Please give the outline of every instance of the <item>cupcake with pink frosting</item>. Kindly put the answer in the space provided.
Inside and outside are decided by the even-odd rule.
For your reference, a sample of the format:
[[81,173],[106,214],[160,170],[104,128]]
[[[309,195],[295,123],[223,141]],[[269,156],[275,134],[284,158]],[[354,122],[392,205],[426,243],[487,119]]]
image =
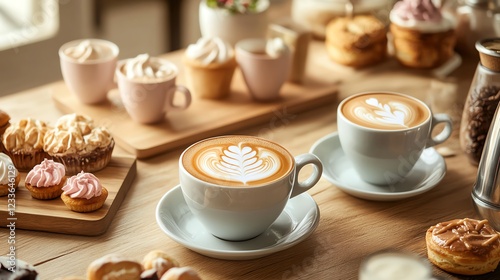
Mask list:
[[452,16],[441,12],[439,8],[435,6],[432,0],[403,0],[396,3],[390,13],[390,19],[391,23],[390,28],[393,38],[394,54],[400,63],[406,66],[414,68],[434,68],[440,66],[451,58],[454,53],[454,47],[456,42],[455,27],[455,23]]
[[25,179],[25,186],[30,192],[33,198],[45,200],[52,199],[59,197],[62,192],[62,188],[66,182],[66,177],[65,168],[63,164],[51,160],[45,159],[39,164],[34,166],[32,170],[30,170]]
[[108,196],[108,192],[106,188],[104,188],[97,177],[91,173],[87,173],[83,171],[67,179],[66,183],[62,189],[63,191],[61,198],[67,207],[71,210],[77,212],[91,212],[100,209],[103,205]]

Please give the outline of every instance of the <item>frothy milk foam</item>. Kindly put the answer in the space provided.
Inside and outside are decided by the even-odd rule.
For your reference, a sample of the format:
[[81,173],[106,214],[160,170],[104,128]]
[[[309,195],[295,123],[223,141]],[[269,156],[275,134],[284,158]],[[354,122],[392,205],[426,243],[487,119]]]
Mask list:
[[229,136],[220,138],[203,140],[197,143],[187,149],[182,156],[182,163],[185,169],[192,175],[203,181],[226,186],[256,186],[274,181],[288,174],[292,170],[294,159],[284,148],[274,143],[248,136]]
[[408,97],[386,93],[371,93],[360,95],[352,98],[344,103],[341,109],[343,115],[350,121],[361,126],[375,129],[394,130],[399,130],[414,127],[425,121],[430,117],[430,113],[425,106],[418,101]]

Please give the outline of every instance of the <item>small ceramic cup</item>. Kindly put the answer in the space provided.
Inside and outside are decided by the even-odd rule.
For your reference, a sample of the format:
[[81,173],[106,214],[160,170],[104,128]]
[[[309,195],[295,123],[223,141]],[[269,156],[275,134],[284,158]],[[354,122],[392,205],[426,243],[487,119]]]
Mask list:
[[[70,91],[75,94],[79,101],[86,104],[93,104],[102,102],[106,100],[108,91],[116,87],[114,80],[114,72],[116,67],[119,50],[117,45],[109,41],[97,39],[83,39],[69,42],[61,46],[59,50],[60,64],[63,78]],[[79,59],[68,54],[67,51],[70,48],[77,48],[83,41],[88,41],[91,47],[98,48],[105,50],[99,55],[92,54],[88,59]],[[88,52],[95,51],[89,49]]]
[[235,47],[236,57],[245,82],[253,99],[257,101],[273,101],[279,99],[280,95],[280,90],[282,86],[288,78],[291,62],[291,55],[288,50],[276,56],[271,56],[266,53],[266,45],[268,41],[265,39],[245,39],[237,43]]
[[[173,73],[162,79],[129,79],[122,70],[129,59],[119,61],[115,73],[118,85],[119,93],[125,108],[130,117],[136,122],[144,124],[156,123],[164,120],[166,114],[170,111],[187,109],[191,103],[191,94],[189,90],[183,86],[176,84],[176,79],[178,75],[178,68],[172,63],[166,60],[158,58],[151,58],[154,60],[168,66]],[[184,96],[184,102],[181,104],[175,104],[174,99],[177,92]]]
[[[424,149],[442,143],[450,137],[452,130],[452,121],[447,114],[433,114],[427,105],[416,98],[399,93],[385,92],[367,92],[348,97],[339,104],[337,112],[337,120],[339,137],[342,148],[348,160],[350,160],[360,177],[366,182],[379,185],[393,185],[403,180],[409,173],[419,159]],[[443,130],[433,137],[433,129],[439,124],[444,124]]]
[[[303,154],[294,158],[286,149],[276,143],[258,137],[237,135],[216,137],[203,140],[192,145],[183,152],[179,160],[179,172],[181,188],[188,207],[193,214],[212,235],[225,240],[236,241],[247,240],[255,237],[266,231],[284,210],[288,200],[306,191],[315,185],[321,177],[322,171],[322,165],[319,159],[311,154]],[[305,165],[312,165],[313,169],[312,174],[303,181],[298,181],[298,174]]]

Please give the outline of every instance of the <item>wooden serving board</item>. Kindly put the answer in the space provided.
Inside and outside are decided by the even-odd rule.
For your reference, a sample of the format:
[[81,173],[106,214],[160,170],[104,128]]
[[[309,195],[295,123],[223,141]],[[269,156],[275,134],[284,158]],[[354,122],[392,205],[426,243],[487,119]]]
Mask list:
[[[82,113],[92,117],[96,122],[108,127],[118,145],[139,158],[146,158],[180,146],[184,146],[208,137],[228,133],[236,129],[262,123],[269,122],[269,129],[274,129],[279,121],[288,115],[327,104],[333,104],[336,99],[337,85],[333,83],[328,83],[321,79],[321,75],[331,75],[318,70],[313,64],[313,56],[309,55],[305,78],[302,84],[285,83],[281,90],[282,98],[278,101],[270,103],[259,103],[252,100],[249,94],[239,69],[237,69],[232,83],[230,98],[218,101],[201,99],[194,97],[191,105],[187,110],[168,113],[164,121],[153,125],[145,125],[136,123],[130,119],[124,108],[119,96],[117,89],[110,91],[107,102],[97,105],[85,105],[78,101],[63,82],[54,84],[52,95],[57,107],[64,113]],[[182,60],[183,51],[178,51],[162,56],[178,66],[180,72],[177,83],[184,84]]]
[[108,197],[102,208],[94,212],[86,213],[80,213],[74,212],[68,209],[60,198],[49,200],[39,200],[32,198],[29,191],[25,188],[24,183],[26,173],[21,172],[21,181],[15,193],[15,206],[13,213],[15,215],[9,215],[11,209],[8,205],[8,196],[0,197],[0,220],[7,222],[2,224],[2,227],[6,227],[10,222],[14,222],[17,229],[35,230],[68,234],[93,236],[102,234],[106,231],[112,219],[116,213],[135,177],[136,173],[136,159],[128,157],[113,157],[106,168],[94,173],[100,180],[102,184],[109,192]]

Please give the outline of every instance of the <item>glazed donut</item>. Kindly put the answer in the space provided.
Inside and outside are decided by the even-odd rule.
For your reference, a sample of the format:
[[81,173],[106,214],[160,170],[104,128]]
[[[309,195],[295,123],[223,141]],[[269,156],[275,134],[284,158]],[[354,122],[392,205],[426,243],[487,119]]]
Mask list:
[[174,267],[170,269],[164,274],[163,275],[160,280],[201,280],[201,279],[195,270],[189,267]]
[[426,233],[426,241],[428,258],[433,264],[446,271],[453,273],[465,275],[478,275],[487,273],[495,270],[500,260],[500,234],[490,226],[487,220],[477,220],[466,218],[442,222],[430,227]]
[[119,255],[115,254],[109,254],[93,261],[88,267],[87,272],[87,279],[90,280],[117,279],[139,279],[142,271],[142,266],[138,262],[131,260],[125,258]]
[[174,267],[178,267],[180,264],[166,253],[160,250],[153,250],[146,255],[143,259],[142,264],[145,270],[149,270],[154,269],[157,273],[159,279],[165,272]]

